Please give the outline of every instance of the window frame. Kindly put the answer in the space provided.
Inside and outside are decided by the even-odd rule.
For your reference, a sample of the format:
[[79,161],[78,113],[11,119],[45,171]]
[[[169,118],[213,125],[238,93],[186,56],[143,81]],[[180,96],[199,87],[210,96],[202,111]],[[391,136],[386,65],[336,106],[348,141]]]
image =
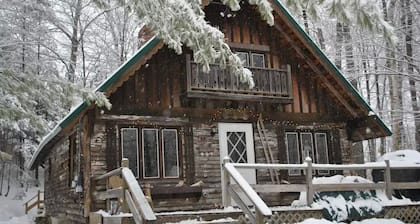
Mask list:
[[[302,135],[305,135],[305,133],[311,134],[312,139],[311,143],[312,147],[312,158],[311,158],[313,163],[317,163],[319,160],[319,156],[316,139],[316,134],[321,134],[325,136],[325,143],[326,149],[325,153],[327,157],[326,160],[328,165],[330,162],[330,155],[331,151],[330,144],[331,144],[329,136],[331,135],[331,130],[319,130],[299,129],[290,129],[285,131],[285,144],[288,164],[295,164],[290,162],[289,156],[288,141],[288,134],[293,134],[297,135],[297,139],[298,145],[297,147],[299,160],[303,163],[305,159],[303,153]],[[329,171],[323,171],[319,170],[313,173],[322,176],[326,176],[332,173]],[[302,171],[296,172],[297,173],[290,172],[294,170],[288,170],[288,176],[298,176],[302,175]]]
[[[157,179],[161,177],[160,172],[161,171],[160,167],[161,163],[160,158],[160,147],[161,149],[159,142],[159,129],[157,128],[141,128],[141,142],[142,142],[141,146],[142,152],[141,150],[142,157],[141,155],[142,163],[142,167],[141,165],[142,171],[142,179]],[[157,168],[157,176],[151,177],[146,177],[145,174],[145,165],[144,160],[145,162],[144,154],[145,156],[144,149],[144,132],[150,130],[155,130],[156,144],[156,150]]]
[[120,132],[121,150],[121,158],[124,158],[124,146],[123,139],[124,141],[123,134],[123,130],[130,129],[135,129],[136,131],[136,144],[137,166],[137,173],[136,178],[139,178],[140,171],[139,162],[140,164],[139,157],[139,133],[138,128],[132,127],[122,127],[124,128],[120,128]]
[[[248,65],[252,68],[261,68],[259,69],[267,68],[266,65],[265,58],[265,54],[263,53],[252,52],[248,53],[250,54],[249,61],[250,59],[250,65]],[[262,63],[263,63],[262,67],[255,66],[254,63],[254,56],[262,56]]]
[[[178,130],[176,129],[164,128],[160,130],[161,132],[161,136],[162,154],[161,152],[162,158],[162,177],[165,178],[179,178],[180,176],[180,164],[179,151]],[[173,131],[176,133],[175,138],[176,145],[175,143],[176,148],[175,153],[176,151],[176,156],[177,172],[177,176],[166,176],[165,161],[165,157],[164,138],[164,131]]]
[[[318,146],[318,140],[316,136],[319,135],[324,135],[325,143],[325,147],[326,151],[324,152],[326,157],[327,164],[328,164],[330,159],[329,158],[329,150],[330,150],[328,146],[329,146],[328,138],[328,134],[325,132],[315,132],[314,135],[315,135],[314,140],[315,146],[317,150],[316,155],[318,164],[320,159],[319,158],[320,156]],[[330,175],[330,171],[328,170],[318,170],[318,174],[321,175]]]
[[[122,148],[123,146],[121,131],[124,128],[133,128],[137,129],[137,141],[138,163],[137,167],[139,176],[135,177],[139,180],[160,181],[180,180],[178,179],[183,178],[183,173],[182,140],[182,136],[180,136],[182,132],[181,127],[177,126],[168,126],[160,125],[162,126],[139,125],[119,125],[118,129],[120,134],[120,154],[122,158],[123,154]],[[144,168],[144,139],[143,130],[156,130],[157,139],[157,143],[158,151],[157,149],[158,169],[158,177],[145,177]],[[173,130],[176,134],[176,147],[178,176],[174,177],[164,175],[164,153],[163,130]]]
[[[234,53],[238,55],[239,58],[239,54],[243,54],[246,55],[247,59],[246,64],[244,62],[244,67],[252,68],[257,69],[266,69],[267,67],[265,52],[253,50],[245,49],[236,49],[238,50],[234,50]],[[260,67],[254,66],[254,60],[253,56],[255,55],[262,56],[263,67]]]
[[[288,164],[299,164],[300,159],[301,161],[299,150],[300,152],[299,141],[299,136],[298,132],[291,131],[287,131],[285,132],[285,136],[286,142],[285,140],[286,146],[286,151]],[[288,142],[288,134],[292,134],[296,136],[297,150],[297,163],[290,163],[289,145]],[[301,175],[301,171],[299,170],[288,170],[288,175],[291,176],[299,176]],[[292,172],[292,171],[296,171],[297,172]]]

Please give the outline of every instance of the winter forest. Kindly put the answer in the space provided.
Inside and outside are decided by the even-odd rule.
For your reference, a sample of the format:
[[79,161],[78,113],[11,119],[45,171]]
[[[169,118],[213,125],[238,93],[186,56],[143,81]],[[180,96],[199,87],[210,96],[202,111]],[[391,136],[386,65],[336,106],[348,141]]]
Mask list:
[[[197,53],[202,48],[191,43],[189,35],[195,38],[204,38],[193,32],[186,37],[171,31],[177,25],[167,26],[165,18],[169,15],[177,16],[177,12],[188,7],[194,15],[201,18],[200,1],[194,0],[171,1],[99,0],[0,0],[0,151],[19,156],[21,167],[29,159],[44,136],[82,99],[98,99],[102,97],[92,93],[94,88],[130,57],[143,42],[141,28],[146,24],[175,51],[179,52],[183,43]],[[312,38],[343,72],[349,80],[391,129],[393,133],[392,137],[373,140],[362,144],[366,161],[373,161],[384,152],[402,149],[420,149],[420,87],[420,61],[416,58],[420,51],[420,22],[420,2],[416,0],[353,0],[288,0],[283,2]],[[262,17],[270,24],[269,6],[264,5],[265,1],[250,1],[251,4],[258,4]],[[195,21],[177,18],[177,24],[186,30],[205,26],[197,20],[197,24],[187,25],[182,23]],[[216,57],[210,53],[195,56],[195,60],[205,64],[211,62],[208,58]],[[251,74],[241,73],[239,65],[238,74],[252,86]],[[234,10],[240,9],[236,1],[222,0]],[[170,12],[160,7],[163,3],[176,7]],[[235,65],[235,57],[228,57],[226,64]],[[221,51],[229,55],[230,50],[220,47]],[[218,36],[212,45],[220,44]],[[208,32],[218,33],[211,29],[201,29]]]

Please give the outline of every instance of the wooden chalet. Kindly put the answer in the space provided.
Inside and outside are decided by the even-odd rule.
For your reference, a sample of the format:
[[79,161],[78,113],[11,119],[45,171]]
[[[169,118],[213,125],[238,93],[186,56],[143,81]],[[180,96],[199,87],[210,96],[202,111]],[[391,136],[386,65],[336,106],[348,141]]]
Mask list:
[[[354,154],[351,147],[353,142],[392,135],[390,131],[335,66],[302,29],[278,0],[272,0],[275,22],[274,26],[268,26],[261,18],[255,7],[245,4],[239,12],[232,12],[225,6],[214,0],[204,8],[208,22],[222,30],[230,47],[239,55],[254,74],[255,87],[250,89],[229,72],[212,64],[210,74],[205,74],[193,60],[191,51],[185,47],[183,54],[178,55],[154,36],[140,48],[137,53],[96,89],[108,96],[112,104],[112,110],[106,110],[84,102],[63,119],[41,143],[30,163],[31,170],[41,166],[45,168],[45,207],[47,216],[64,216],[76,223],[86,223],[90,213],[107,207],[94,193],[105,183],[96,181],[100,176],[121,166],[122,158],[128,158],[130,169],[145,193],[151,197],[154,211],[193,210],[222,208],[221,171],[221,160],[228,155],[234,163],[283,163],[300,164],[307,155],[316,163],[329,164],[347,164],[353,162]],[[271,182],[270,173],[263,170],[243,172],[249,183]],[[302,180],[302,172],[291,170],[277,174],[280,180],[292,182]],[[290,196],[282,194],[263,198],[270,205],[290,203]],[[332,173],[319,171],[313,175],[331,175]]]

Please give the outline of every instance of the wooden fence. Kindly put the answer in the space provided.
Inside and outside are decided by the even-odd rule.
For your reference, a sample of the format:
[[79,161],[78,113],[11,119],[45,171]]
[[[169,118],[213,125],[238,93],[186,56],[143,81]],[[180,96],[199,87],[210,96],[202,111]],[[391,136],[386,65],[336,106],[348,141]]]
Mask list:
[[44,198],[43,196],[44,192],[39,190],[38,190],[37,194],[30,199],[24,204],[25,208],[25,214],[29,214],[27,213],[33,208],[37,207],[38,209],[42,206],[44,202]]
[[[263,218],[272,215],[271,211],[258,195],[257,192],[269,193],[280,192],[307,192],[306,197],[306,201],[307,205],[311,205],[313,201],[314,192],[348,191],[361,190],[384,190],[388,199],[392,200],[392,191],[396,189],[420,189],[420,182],[391,182],[391,169],[420,169],[420,165],[390,165],[390,161],[384,161],[383,163],[367,164],[331,165],[333,164],[313,164],[309,157],[303,164],[260,164],[238,163],[230,163],[228,158],[224,158],[222,166],[223,170],[222,174],[223,206],[231,206],[231,197],[240,206],[244,213],[248,215],[253,223],[263,223]],[[359,183],[314,184],[312,180],[313,178],[313,171],[320,170],[367,170],[365,169],[380,170],[384,170],[384,181],[375,183]],[[304,171],[306,179],[305,184],[265,184],[249,185],[237,169],[257,169],[280,170],[297,170]],[[249,200],[255,208],[255,215],[249,208]]]

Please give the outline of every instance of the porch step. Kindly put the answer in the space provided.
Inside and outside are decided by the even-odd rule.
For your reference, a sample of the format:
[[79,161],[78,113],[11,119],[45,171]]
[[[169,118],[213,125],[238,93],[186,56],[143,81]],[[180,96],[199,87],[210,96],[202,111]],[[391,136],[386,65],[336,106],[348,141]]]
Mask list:
[[185,223],[214,224],[224,224],[239,223],[238,217],[243,214],[239,209],[235,209],[220,209],[197,211],[189,211],[169,212],[165,212],[155,213],[157,219],[156,224],[177,223]]

